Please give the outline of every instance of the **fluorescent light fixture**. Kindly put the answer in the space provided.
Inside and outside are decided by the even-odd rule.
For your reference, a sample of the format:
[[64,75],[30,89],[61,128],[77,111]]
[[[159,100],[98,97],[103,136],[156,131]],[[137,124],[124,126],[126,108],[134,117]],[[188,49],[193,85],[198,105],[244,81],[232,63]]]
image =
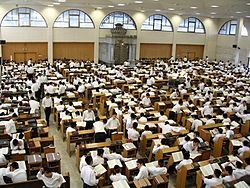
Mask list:
[[145,11],[146,10],[141,10],[139,11],[144,13]]
[[214,5],[210,6],[213,8],[218,8],[220,6]]
[[52,3],[55,5],[60,5],[62,3],[56,2]]
[[250,6],[250,2],[248,3],[245,4],[249,6]]
[[162,11],[159,9],[154,10],[157,12],[158,12]]
[[250,18],[250,15],[249,15],[247,16],[246,17],[246,18]]
[[158,2],[160,0],[153,0],[154,2]]
[[58,2],[66,2],[66,0],[58,0]]
[[168,8],[169,12],[170,11],[176,10],[173,8]]
[[234,13],[240,14],[243,12],[238,11]]
[[101,10],[102,8],[103,7],[98,7],[95,9]]
[[55,6],[52,4],[47,5],[50,7],[51,7]]
[[201,14],[198,12],[194,14],[199,15]]
[[134,1],[134,3],[138,4],[142,4],[143,2],[144,1],[140,1],[136,0],[138,1]]
[[112,5],[107,6],[110,8],[111,8],[115,7]]
[[217,14],[215,12],[211,12],[212,16],[213,15]]
[[119,3],[118,6],[125,6],[125,4],[123,3]]
[[193,9],[197,9],[197,7],[195,6],[193,6],[189,8]]

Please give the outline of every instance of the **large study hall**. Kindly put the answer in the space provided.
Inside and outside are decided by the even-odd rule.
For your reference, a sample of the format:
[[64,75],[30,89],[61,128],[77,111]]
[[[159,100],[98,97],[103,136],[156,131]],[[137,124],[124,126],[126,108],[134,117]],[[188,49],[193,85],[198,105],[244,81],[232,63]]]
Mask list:
[[250,4],[250,0],[84,0],[0,0],[0,188],[250,188]]

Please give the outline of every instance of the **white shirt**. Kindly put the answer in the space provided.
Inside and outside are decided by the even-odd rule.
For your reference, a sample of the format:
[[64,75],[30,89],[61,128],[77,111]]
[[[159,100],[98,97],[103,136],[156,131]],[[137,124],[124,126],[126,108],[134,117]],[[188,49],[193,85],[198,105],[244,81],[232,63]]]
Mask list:
[[150,170],[149,168],[149,171],[152,177],[155,176],[163,174],[166,174],[167,172],[167,168],[165,167],[156,167]]
[[30,112],[31,114],[35,113],[35,110],[39,110],[40,106],[40,103],[38,101],[34,100],[30,100],[29,103],[31,109]]
[[232,130],[227,130],[226,133],[226,137],[229,138],[233,138],[234,134],[234,131]]
[[216,178],[214,177],[210,179],[206,178],[204,178],[204,183],[206,184],[205,188],[211,188],[215,186],[219,185],[223,183],[221,178]]
[[146,123],[147,122],[147,118],[145,117],[140,117],[140,119],[138,121],[142,123]]
[[214,142],[218,141],[219,138],[224,137],[225,137],[225,134],[216,134],[213,139]]
[[203,110],[203,114],[204,116],[208,115],[212,115],[213,113],[213,108],[209,106],[206,105]]
[[12,172],[10,172],[6,173],[6,176],[12,179],[12,182],[15,183],[20,182],[27,181],[27,174],[25,170],[21,169],[17,169]]
[[195,119],[192,124],[192,130],[197,131],[198,131],[198,127],[203,125],[202,121],[198,119]]
[[158,121],[163,121],[164,122],[168,120],[168,117],[165,115],[161,116],[158,118]]
[[[4,155],[2,154],[0,154],[0,163],[6,163],[7,161]],[[1,184],[0,183],[0,185],[1,185]]]
[[123,175],[120,173],[114,175],[113,174],[110,176],[110,180],[113,182],[119,181],[122,180],[126,180],[127,182],[127,177]]
[[52,101],[51,97],[47,98],[48,97],[44,97],[42,101],[42,105],[44,108],[48,107],[52,107],[53,104]]
[[27,70],[28,75],[29,74],[33,74],[34,72],[34,68],[32,67],[28,67]]
[[192,164],[193,160],[192,162],[192,159],[184,159],[176,166],[176,170],[178,170],[183,166],[188,164]]
[[244,152],[249,151],[250,151],[250,148],[247,146],[242,146],[242,147],[238,149],[238,154],[241,156],[243,156]]
[[104,158],[103,158],[99,156],[94,156],[93,159],[93,165],[91,166],[96,166],[100,164],[104,164]]
[[138,175],[133,178],[136,180],[138,180],[144,178],[148,178],[149,174],[148,176],[148,170],[145,166],[141,166],[139,170],[139,171]]
[[10,119],[10,120],[6,122],[5,127],[7,134],[9,134],[9,135],[13,133],[16,133],[16,126],[14,121],[12,120],[14,119]]
[[86,157],[83,155],[80,160],[79,170],[82,171],[82,168],[85,166],[87,166],[87,164],[85,160]]
[[138,140],[140,136],[139,132],[132,128],[128,129],[128,139],[130,139],[134,141],[138,141]]
[[65,85],[61,85],[60,84],[58,93],[60,94],[64,94],[66,90],[66,86]]
[[93,167],[92,167],[89,165],[85,166],[83,166],[81,173],[81,177],[84,182],[85,183],[90,186],[96,186],[98,184],[99,180],[97,179],[96,178],[95,171],[94,173]]
[[144,97],[141,102],[144,106],[150,106],[151,105],[151,101],[150,98]]
[[101,132],[106,133],[105,128],[105,126],[103,122],[102,121],[98,121],[94,123],[93,124],[93,128],[94,126],[95,133]]
[[126,159],[124,158],[123,157],[123,156],[117,153],[105,154],[104,152],[103,157],[109,160],[118,159],[123,161]]
[[165,145],[159,145],[161,146],[154,145],[152,152],[154,154],[156,154],[159,150],[167,148],[169,148],[169,146]]
[[247,171],[244,169],[235,169],[234,171],[233,169],[233,174],[236,179],[239,179],[244,176],[247,175]]
[[88,111],[90,110],[85,110],[83,113],[83,120],[86,121],[94,121],[95,119],[95,115],[93,111],[92,110]]
[[78,92],[81,93],[83,93],[85,90],[85,86],[84,85],[80,85],[78,88]]
[[68,127],[66,130],[66,137],[68,137],[68,133],[77,131],[73,128],[72,127]]
[[172,132],[173,128],[172,126],[168,124],[165,124],[160,126],[162,130],[163,135],[164,134]]
[[118,119],[116,117],[115,120],[112,116],[107,122],[106,127],[108,129],[117,129],[118,128],[120,124]]
[[38,83],[33,83],[31,87],[32,92],[34,93],[38,91],[39,90],[39,86]]
[[198,149],[194,147],[194,145],[193,141],[189,141],[183,145],[183,147],[186,151],[190,152],[190,153],[195,151],[195,149]]
[[208,119],[210,120],[207,120],[205,125],[214,124],[215,124],[215,121],[212,119]]
[[176,113],[180,113],[182,107],[179,103],[175,103],[177,104],[172,108],[172,111]]
[[228,175],[224,177],[223,178],[223,182],[231,182],[235,180],[235,177],[232,175]]
[[47,93],[52,94],[56,93],[55,92],[55,88],[51,85],[49,85],[49,87],[48,85],[46,89]]
[[146,130],[142,132],[141,137],[141,141],[143,137],[145,135],[153,134],[152,133],[152,131],[146,131]]
[[24,141],[21,139],[17,139],[20,145],[21,146],[17,145],[19,146],[14,146],[13,144],[13,140],[14,140],[13,138],[10,142],[10,146],[11,150],[23,150],[24,148]]
[[37,178],[40,180],[42,180],[46,187],[51,188],[57,188],[61,186],[62,184],[66,182],[63,176],[62,175],[55,172],[52,172],[52,176],[53,177],[49,178],[44,175],[43,176],[40,170],[37,174]]

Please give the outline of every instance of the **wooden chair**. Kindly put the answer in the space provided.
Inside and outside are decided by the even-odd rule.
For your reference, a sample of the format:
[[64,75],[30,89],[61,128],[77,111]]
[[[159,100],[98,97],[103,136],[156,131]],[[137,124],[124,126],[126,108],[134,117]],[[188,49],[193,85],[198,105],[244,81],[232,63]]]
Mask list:
[[45,154],[51,153],[55,153],[55,147],[45,147],[43,148],[44,152],[45,157],[47,155]]

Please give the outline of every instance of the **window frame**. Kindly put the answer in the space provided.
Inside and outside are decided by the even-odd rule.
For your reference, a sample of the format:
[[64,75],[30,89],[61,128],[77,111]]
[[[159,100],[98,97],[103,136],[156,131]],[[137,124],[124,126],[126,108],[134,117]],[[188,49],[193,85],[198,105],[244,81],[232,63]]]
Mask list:
[[[177,30],[177,32],[186,33],[205,34],[206,34],[206,30],[204,25],[202,21],[199,19],[195,17],[189,17],[185,19],[180,23],[180,24]],[[192,30],[190,29],[190,25],[191,23],[194,24],[194,30]],[[203,32],[198,32],[195,30],[200,30],[203,29]],[[179,30],[180,28],[184,30]],[[189,19],[194,19],[194,21],[192,20]]]
[[[169,32],[173,32],[174,30],[173,31],[173,26],[171,22],[165,15],[159,14],[153,14],[148,17],[147,18],[142,24],[141,29],[141,31],[156,31]],[[156,29],[155,28],[155,20],[160,20],[161,22],[161,28],[160,30]],[[168,21],[169,25],[165,24],[163,24],[163,23],[163,19],[165,19],[167,24]],[[169,28],[171,28],[171,30],[163,30],[164,27]],[[143,28],[143,26],[152,28],[153,29],[149,29]],[[156,18],[156,16],[160,16],[160,18]],[[152,19],[152,23],[151,25],[151,21]]]
[[[26,7],[20,7],[12,9],[5,14],[2,19],[0,25],[2,27],[30,27],[43,28],[47,28],[48,26],[46,19],[45,19],[41,13],[32,8]],[[25,14],[29,15],[29,25],[21,25],[20,22],[21,24],[20,16],[21,14]],[[31,20],[33,12],[39,14],[37,15],[41,16],[42,20],[37,20]],[[3,23],[5,21],[11,22],[15,22],[18,24],[14,25],[10,25],[4,26]],[[32,21],[33,22],[41,23],[41,21],[45,24],[44,26],[40,25],[32,25]],[[9,19],[9,21],[6,17],[10,14],[11,15],[11,19]],[[20,9],[26,9],[25,12],[20,11]],[[14,19],[15,15],[17,18],[17,20]]]
[[[116,19],[116,18],[115,14],[119,15],[120,14],[122,14],[122,17],[123,23],[121,23],[125,29],[130,30],[137,30],[137,26],[133,18],[128,14],[124,12],[120,11],[116,11],[112,12],[106,15],[102,20],[100,24],[99,29],[112,29],[116,27],[114,26],[118,23],[115,23]],[[104,24],[109,24],[113,26],[111,27],[102,27],[103,23]],[[127,25],[131,27],[131,26],[135,27],[133,29],[131,28],[125,28],[124,25]],[[125,15],[127,18],[126,17],[127,21],[128,22],[124,23],[125,21]],[[106,19],[108,19],[108,22],[106,23],[105,22]],[[130,24],[131,20],[133,24]],[[114,13],[114,16],[111,15],[113,15]],[[111,18],[113,19],[110,19]],[[130,19],[127,19],[128,18]]]
[[[79,9],[67,9],[59,14],[55,20],[53,24],[53,28],[70,28],[87,29],[94,29],[95,27],[95,25],[91,17],[85,12]],[[71,21],[70,17],[73,16],[78,16],[78,25],[76,26],[71,26]],[[61,23],[66,25],[64,26],[55,26],[56,23]],[[87,26],[80,26],[84,24],[89,24],[93,25],[91,27]],[[71,11],[78,11],[78,13],[71,13]],[[59,21],[60,16],[62,16],[62,21]],[[81,22],[81,15],[83,18],[83,22]],[[87,21],[87,17],[90,21],[90,22]],[[66,13],[67,14],[68,14],[66,19],[65,16],[66,18]]]

